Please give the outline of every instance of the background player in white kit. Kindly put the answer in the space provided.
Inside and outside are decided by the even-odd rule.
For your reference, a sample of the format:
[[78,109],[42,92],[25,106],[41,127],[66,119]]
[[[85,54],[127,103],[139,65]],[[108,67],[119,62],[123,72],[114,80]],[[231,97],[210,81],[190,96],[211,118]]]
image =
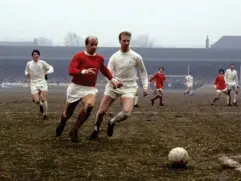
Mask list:
[[129,48],[131,36],[131,32],[124,31],[119,34],[119,41],[121,45],[121,49],[112,55],[109,61],[108,66],[109,69],[113,75],[113,77],[122,83],[123,87],[114,89],[112,85],[109,82],[106,86],[106,88],[96,117],[96,123],[95,128],[90,137],[90,139],[94,139],[98,136],[103,118],[111,104],[119,97],[122,105],[122,110],[108,122],[108,126],[107,133],[108,136],[112,136],[115,123],[122,121],[128,118],[132,111],[134,104],[134,100],[138,86],[137,83],[137,67],[140,71],[140,76],[142,81],[143,89],[143,94],[144,96],[148,95],[148,75],[141,56]]
[[190,74],[186,76],[185,79],[185,83],[187,88],[185,92],[184,91],[184,95],[188,94],[193,95],[193,86],[194,80],[192,74],[193,73],[188,73]]
[[32,53],[33,60],[29,61],[26,66],[25,70],[25,74],[30,81],[30,87],[31,93],[33,97],[33,101],[38,105],[40,105],[40,111],[43,115],[43,119],[47,119],[47,107],[48,109],[47,96],[48,87],[47,82],[47,75],[54,72],[54,71],[53,67],[44,61],[39,59],[40,55],[40,52],[37,50],[33,50]]
[[234,64],[230,64],[230,68],[225,71],[225,73],[224,77],[227,87],[227,94],[229,101],[228,106],[231,106],[231,92],[233,89],[234,93],[233,100],[233,105],[237,106],[237,102],[236,101],[238,93],[239,86],[238,81],[238,77],[237,72],[234,68]]

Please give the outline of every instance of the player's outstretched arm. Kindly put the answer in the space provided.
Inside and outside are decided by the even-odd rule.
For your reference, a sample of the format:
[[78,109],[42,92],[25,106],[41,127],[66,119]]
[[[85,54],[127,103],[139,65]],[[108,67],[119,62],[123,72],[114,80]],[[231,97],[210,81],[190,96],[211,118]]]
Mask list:
[[156,78],[156,74],[154,74],[150,79],[149,81],[150,83],[154,81]]
[[75,76],[81,74],[95,74],[97,73],[97,69],[95,68],[84,69],[81,65],[81,57],[80,57],[77,55],[75,55],[72,60],[69,67],[69,75],[71,76]]
[[184,82],[185,80],[185,84],[187,84],[188,78],[188,76],[186,76]]
[[141,56],[138,56],[137,59],[137,67],[139,68],[140,72],[140,76],[142,83],[143,87],[143,91],[145,92],[143,92],[144,96],[148,95],[148,76],[143,60]]
[[228,72],[228,68],[225,72],[224,77],[224,79],[227,85],[227,83]]
[[30,74],[29,65],[29,61],[26,65],[25,70],[25,74],[28,79],[30,78]]
[[46,70],[47,70],[45,74],[49,74],[54,73],[54,69],[53,66],[52,66],[46,62],[44,61],[43,63]]
[[106,67],[104,63],[104,58],[103,61],[100,66],[100,70],[101,72],[107,79],[109,81],[113,84],[114,88],[118,88],[122,86],[122,83],[119,81],[113,78],[111,71],[111,69],[110,71],[111,68],[113,71],[113,68],[111,64],[110,68],[110,70],[109,68]]
[[214,87],[216,90],[218,82],[218,77],[217,76],[214,83]]
[[75,76],[81,74],[81,73],[83,70],[83,68],[79,68],[79,64],[81,63],[80,58],[79,59],[78,55],[76,55],[72,58],[69,68],[69,75],[71,76]]
[[111,72],[106,66],[104,63],[104,59],[103,59],[100,65],[100,70],[103,75],[110,81],[113,77]]
[[115,57],[116,56],[112,55],[109,60],[107,67],[112,74],[114,73],[115,68],[114,64],[115,66]]
[[143,86],[144,89],[147,89],[148,87],[148,75],[143,61],[141,56],[137,58],[137,65],[140,71],[140,76]]
[[237,70],[236,72],[235,78],[236,84],[239,88],[239,83]]

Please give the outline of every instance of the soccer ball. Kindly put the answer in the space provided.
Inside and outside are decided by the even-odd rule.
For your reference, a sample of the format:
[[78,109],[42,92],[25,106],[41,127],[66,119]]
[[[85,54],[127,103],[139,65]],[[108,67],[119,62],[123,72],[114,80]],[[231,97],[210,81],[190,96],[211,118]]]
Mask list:
[[188,161],[188,153],[185,149],[180,147],[175,147],[177,148],[174,148],[169,152],[168,156],[168,160],[169,160],[172,167],[185,167],[187,165]]

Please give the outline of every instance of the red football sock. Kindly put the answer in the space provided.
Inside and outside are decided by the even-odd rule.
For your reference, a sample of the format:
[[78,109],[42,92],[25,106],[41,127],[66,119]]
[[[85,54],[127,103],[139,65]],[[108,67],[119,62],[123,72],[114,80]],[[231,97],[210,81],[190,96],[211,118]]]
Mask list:
[[159,97],[160,101],[160,104],[162,104],[162,96]]

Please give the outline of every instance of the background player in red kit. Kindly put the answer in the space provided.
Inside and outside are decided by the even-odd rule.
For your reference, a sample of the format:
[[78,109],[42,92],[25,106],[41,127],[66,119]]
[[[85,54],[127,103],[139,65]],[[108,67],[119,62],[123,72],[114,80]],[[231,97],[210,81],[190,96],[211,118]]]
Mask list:
[[104,64],[104,58],[101,56],[95,53],[97,48],[98,42],[97,37],[87,37],[85,41],[86,51],[77,53],[73,58],[70,64],[69,71],[69,75],[73,76],[72,83],[68,86],[67,91],[67,101],[64,112],[62,113],[60,122],[56,130],[56,136],[59,137],[63,131],[66,123],[68,119],[72,116],[77,105],[81,101],[83,105],[83,108],[80,113],[75,123],[73,128],[70,133],[71,141],[77,142],[78,134],[78,130],[88,118],[90,115],[95,103],[96,97],[98,90],[95,88],[96,84],[98,71],[100,70],[105,77],[112,82],[114,88],[119,87],[123,84],[113,78],[111,73],[108,68]]
[[[217,92],[216,96],[213,100],[211,104],[212,105],[218,100],[220,99],[221,93],[223,93],[227,95],[227,90],[226,83],[224,77],[224,70],[222,69],[219,70],[219,75],[217,76],[215,81],[214,83],[214,87],[215,87]],[[229,100],[226,101],[229,102]]]
[[155,81],[156,88],[153,93],[154,93],[155,98],[151,99],[151,104],[154,105],[155,100],[158,99],[160,100],[160,106],[163,106],[162,98],[163,94],[163,90],[164,82],[167,82],[166,77],[164,71],[164,67],[160,67],[158,72],[155,74],[153,76],[149,81],[150,82]]

